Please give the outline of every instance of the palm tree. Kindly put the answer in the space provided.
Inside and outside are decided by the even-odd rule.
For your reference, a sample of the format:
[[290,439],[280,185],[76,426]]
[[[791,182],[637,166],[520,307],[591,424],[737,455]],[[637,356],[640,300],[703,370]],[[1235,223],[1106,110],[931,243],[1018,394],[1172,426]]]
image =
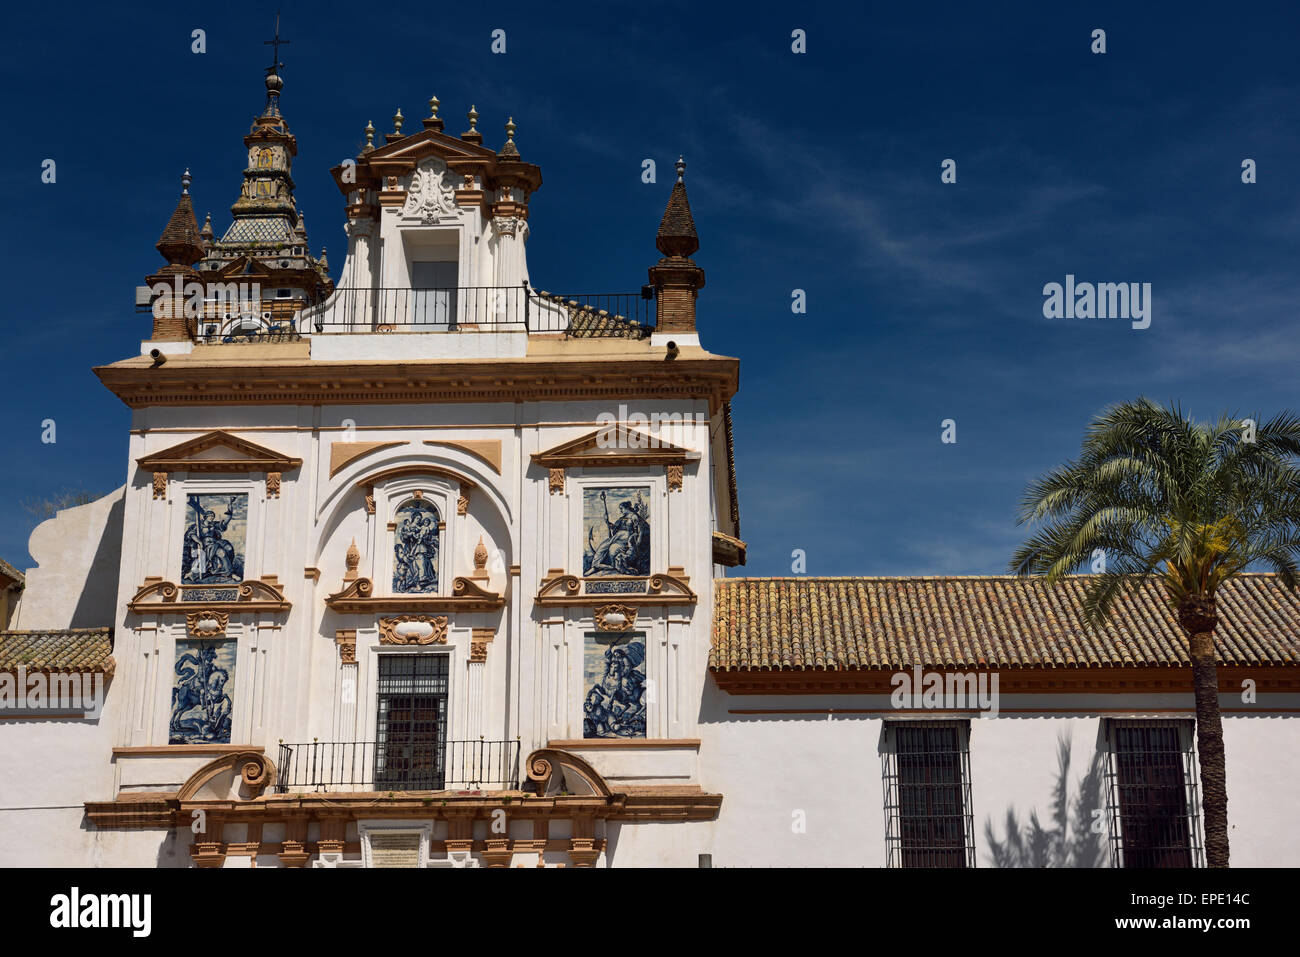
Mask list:
[[1049,584],[1100,559],[1104,561],[1085,594],[1084,615],[1094,627],[1105,622],[1116,599],[1156,575],[1187,641],[1193,673],[1207,863],[1211,867],[1229,866],[1225,764],[1213,634],[1217,622],[1216,595],[1221,583],[1251,566],[1268,567],[1290,590],[1297,588],[1297,559],[1300,555],[1300,418],[1287,410],[1261,426],[1223,414],[1213,424],[1192,421],[1175,405],[1163,407],[1145,398],[1107,408],[1087,429],[1080,456],[1030,484],[1020,507],[1019,522],[1041,526],[1015,553],[1009,567],[1018,575],[1043,574]]

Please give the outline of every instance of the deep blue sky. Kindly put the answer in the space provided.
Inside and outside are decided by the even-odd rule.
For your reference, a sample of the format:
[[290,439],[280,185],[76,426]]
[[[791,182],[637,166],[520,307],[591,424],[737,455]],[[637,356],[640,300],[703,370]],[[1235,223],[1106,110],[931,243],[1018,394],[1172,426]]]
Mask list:
[[[357,151],[367,119],[386,133],[398,105],[415,129],[433,92],[453,133],[474,102],[489,145],[499,146],[506,115],[514,115],[522,157],[541,166],[545,182],[531,203],[530,272],[539,289],[634,291],[644,282],[676,155],[683,151],[707,280],[697,316],[705,347],[741,358],[741,391],[734,405],[743,538],[749,542],[749,574],[789,574],[792,548],[806,549],[808,574],[924,574],[1001,572],[1019,536],[1013,509],[1028,479],[1075,453],[1086,421],[1106,404],[1146,393],[1208,418],[1223,408],[1267,414],[1297,401],[1300,175],[1298,13],[1287,4],[1056,4],[706,5],[695,3],[537,5],[360,7],[285,0],[283,109],[300,146],[294,172],[314,251],[326,244],[336,277],[344,259],[343,207],[327,169]],[[32,519],[18,503],[68,487],[107,492],[126,480],[128,412],[89,368],[136,353],[149,321],[132,310],[133,287],[162,263],[153,246],[175,203],[181,169],[192,169],[196,207],[225,229],[245,158],[242,136],[261,107],[274,4],[113,6],[46,3],[10,10],[3,70],[4,348],[0,350],[8,428],[0,470],[0,555],[23,568]],[[1080,280],[1153,283],[1152,327],[1137,332],[1120,320],[1044,320],[1042,286],[1073,272]],[[940,421],[957,420],[958,443],[940,444]],[[1244,157],[1258,161],[1258,184],[1240,183]],[[807,290],[808,314],[790,313],[793,288]],[[42,159],[58,161],[56,185],[40,183]],[[659,162],[659,183],[640,182],[645,157]],[[207,30],[207,54],[189,52],[194,27]],[[57,444],[40,443],[42,419],[57,420]],[[939,182],[944,158],[958,161],[958,183]],[[1106,29],[1108,53],[1090,53],[1090,32]],[[507,54],[490,53],[490,32],[507,30]],[[790,52],[792,29],[807,30],[807,54]]]

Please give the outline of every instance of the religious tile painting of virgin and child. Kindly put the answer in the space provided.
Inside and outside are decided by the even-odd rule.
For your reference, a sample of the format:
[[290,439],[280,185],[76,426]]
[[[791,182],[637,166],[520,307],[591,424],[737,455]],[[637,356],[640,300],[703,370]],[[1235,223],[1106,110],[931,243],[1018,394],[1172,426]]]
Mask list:
[[395,526],[393,592],[398,593],[437,593],[438,587],[440,517],[436,507],[419,499],[406,503],[397,510]]
[[230,640],[214,641],[176,641],[168,744],[230,744],[233,706],[231,696],[235,666],[236,641]]
[[646,736],[646,696],[645,643],[644,634],[612,635],[608,633],[589,633],[584,648],[584,673],[586,690],[583,708],[583,738],[626,738]]
[[585,539],[583,545],[583,573],[585,577],[622,576],[646,576],[650,575],[651,531],[648,487],[587,487],[583,494],[583,519]]
[[246,493],[234,494],[189,494],[187,499],[181,581],[185,584],[223,584],[238,583],[243,580],[247,529],[248,497]]

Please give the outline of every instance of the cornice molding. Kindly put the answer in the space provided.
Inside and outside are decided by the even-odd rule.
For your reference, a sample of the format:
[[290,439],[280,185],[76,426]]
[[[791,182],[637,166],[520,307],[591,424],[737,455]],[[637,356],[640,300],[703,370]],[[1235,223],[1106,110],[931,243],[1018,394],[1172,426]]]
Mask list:
[[674,401],[707,398],[714,413],[738,390],[738,360],[724,357],[679,358],[668,364],[660,358],[619,357],[619,375],[610,375],[610,356],[571,360],[533,359],[414,363],[396,362],[357,363],[266,361],[241,365],[200,363],[183,356],[156,367],[147,361],[134,359],[93,369],[104,385],[132,409],[160,406],[461,403],[648,399]]

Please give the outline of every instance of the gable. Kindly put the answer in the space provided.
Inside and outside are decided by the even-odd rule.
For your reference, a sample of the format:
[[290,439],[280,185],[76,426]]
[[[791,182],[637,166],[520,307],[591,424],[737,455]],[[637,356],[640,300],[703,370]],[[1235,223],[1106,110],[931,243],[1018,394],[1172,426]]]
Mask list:
[[661,440],[655,435],[627,428],[621,424],[607,427],[532,455],[532,461],[539,466],[557,468],[644,465],[681,465],[700,458],[699,453]]
[[282,472],[298,468],[302,463],[301,459],[288,457],[276,451],[222,431],[215,431],[137,459],[140,469],[156,472],[186,471],[255,472]]

